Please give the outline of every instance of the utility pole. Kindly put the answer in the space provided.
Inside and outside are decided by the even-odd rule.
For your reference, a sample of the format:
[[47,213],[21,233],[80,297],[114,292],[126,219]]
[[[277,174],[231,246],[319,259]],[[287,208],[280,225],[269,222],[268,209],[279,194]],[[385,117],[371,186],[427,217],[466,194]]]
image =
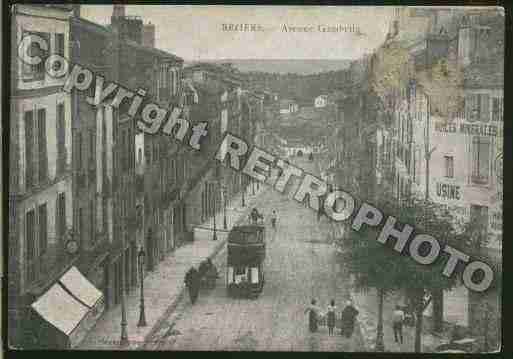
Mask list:
[[[125,299],[126,281],[126,264],[125,251],[126,243],[127,227],[126,229],[127,221],[125,210],[122,212],[123,216],[121,218],[122,231],[121,238],[122,242],[121,265],[122,268],[121,273],[121,310],[122,314],[121,327],[121,334],[120,345],[124,347],[129,344],[128,340],[127,327],[127,319]],[[126,189],[127,190],[125,181],[123,181],[123,177],[121,176],[122,183],[120,187],[124,189],[119,195],[118,200],[118,205],[122,206],[122,209],[126,207],[121,203],[123,202],[121,196],[126,193]],[[120,147],[116,140],[116,154],[117,160],[121,159],[120,158]],[[119,122],[119,118],[117,118],[115,122]],[[121,166],[118,166],[118,172],[121,168]],[[115,162],[119,165],[119,161]]]
[[246,188],[244,186],[244,179],[241,173],[240,177],[241,181],[240,180],[241,184],[242,198],[242,204],[241,202],[242,207],[245,207],[245,190]]
[[226,210],[226,203],[227,189],[226,185],[223,184],[222,188],[223,206],[223,227],[226,231],[227,227],[227,223]]
[[[426,180],[425,195],[426,207],[430,196],[429,192],[430,178],[430,161],[432,153],[435,151],[437,146],[431,147],[430,140],[430,133],[431,111],[431,102],[429,97],[426,93],[427,107],[427,115],[425,131],[425,149],[426,171]],[[440,332],[443,330],[443,290],[435,290],[433,293],[433,306],[434,328],[435,331]]]
[[214,225],[213,232],[213,241],[216,241],[217,239],[216,217],[217,211],[217,205],[216,207],[217,201],[217,190],[216,182],[211,183],[211,187],[215,190],[213,194],[213,201],[214,199],[213,208],[213,227]]
[[484,351],[485,353],[489,351],[488,333],[489,327],[489,323],[490,319],[489,317],[490,307],[488,303],[486,303],[485,308],[484,328]]
[[[128,345],[127,322],[126,314],[125,297],[125,275],[126,269],[125,258],[126,232],[126,219],[123,212],[123,217],[121,218],[122,226],[121,240],[122,242],[121,265],[121,310],[122,314],[121,323],[121,329],[120,346],[124,347]],[[118,206],[120,203],[121,195],[118,191]],[[119,146],[116,145],[117,151]],[[124,187],[124,184],[120,187]]]
[[427,115],[425,131],[425,152],[426,168],[426,172],[425,177],[426,175],[425,198],[428,202],[430,195],[429,196],[430,173],[430,161],[432,153],[435,151],[437,146],[430,148],[430,136],[431,106],[430,99],[428,95],[426,95],[427,105]]

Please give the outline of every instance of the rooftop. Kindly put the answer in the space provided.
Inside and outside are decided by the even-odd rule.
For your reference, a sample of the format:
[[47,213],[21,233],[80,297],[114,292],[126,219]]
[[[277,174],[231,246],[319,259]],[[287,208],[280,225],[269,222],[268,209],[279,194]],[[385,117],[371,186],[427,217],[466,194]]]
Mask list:
[[[71,20],[73,25],[74,24],[78,26],[85,27],[90,31],[92,31],[100,35],[108,36],[114,33],[110,26],[104,26],[88,20],[83,18],[77,18],[73,17]],[[165,51],[156,48],[144,46],[137,43],[129,39],[125,39],[124,43],[130,46],[139,50],[144,51],[151,53],[156,56],[178,62],[183,62],[183,59],[175,55]]]
[[504,85],[504,64],[501,58],[490,61],[485,61],[469,65],[464,70],[464,87],[469,88],[502,88]]

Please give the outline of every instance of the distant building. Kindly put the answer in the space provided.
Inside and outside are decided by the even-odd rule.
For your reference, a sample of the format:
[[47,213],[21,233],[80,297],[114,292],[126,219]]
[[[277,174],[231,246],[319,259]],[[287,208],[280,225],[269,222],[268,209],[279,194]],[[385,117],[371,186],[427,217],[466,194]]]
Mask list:
[[44,55],[59,54],[66,58],[70,58],[70,19],[73,8],[69,5],[25,5],[17,4],[12,7],[12,52],[10,116],[9,136],[10,140],[9,213],[9,298],[8,302],[9,318],[9,345],[27,347],[34,343],[34,322],[30,319],[36,316],[31,309],[31,304],[48,290],[71,266],[77,257],[75,252],[66,250],[68,234],[73,224],[72,158],[75,154],[72,148],[72,124],[76,123],[71,111],[72,95],[63,91],[64,77],[56,78],[48,74],[43,63],[32,65],[23,63],[15,54],[21,39],[29,35],[37,35],[46,40],[49,46]]
[[282,114],[291,114],[296,112],[300,109],[296,101],[287,99],[285,99],[280,101],[279,108],[279,113]]
[[322,108],[327,106],[328,104],[328,96],[326,95],[320,95],[316,97],[314,101],[314,107],[318,108]]
[[155,35],[156,31],[155,29],[155,25],[150,23],[143,25],[142,32],[142,45],[147,47],[154,48],[155,46]]

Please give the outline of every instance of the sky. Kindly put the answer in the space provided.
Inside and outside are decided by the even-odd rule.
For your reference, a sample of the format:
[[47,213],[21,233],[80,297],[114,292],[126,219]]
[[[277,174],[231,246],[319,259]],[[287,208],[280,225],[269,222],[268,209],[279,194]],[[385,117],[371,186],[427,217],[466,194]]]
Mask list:
[[[179,5],[126,5],[126,16],[141,16],[145,24],[150,22],[156,25],[156,47],[177,55],[188,61],[194,61],[228,59],[321,59],[326,60],[357,59],[383,42],[389,27],[391,8],[379,7],[350,7],[286,6],[201,6]],[[84,5],[81,9],[81,16],[101,24],[109,24],[113,5]],[[222,30],[223,24],[259,24],[265,31],[253,32],[235,32]],[[362,34],[357,36],[356,31],[322,32],[318,30],[327,26],[336,27],[336,25],[357,27]],[[283,25],[290,27],[311,27],[311,32],[285,32]]]

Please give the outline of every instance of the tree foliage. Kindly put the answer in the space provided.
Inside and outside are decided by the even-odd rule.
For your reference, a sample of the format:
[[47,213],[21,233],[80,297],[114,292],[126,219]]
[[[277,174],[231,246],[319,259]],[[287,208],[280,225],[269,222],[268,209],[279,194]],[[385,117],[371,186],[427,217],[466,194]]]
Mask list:
[[[400,254],[394,250],[395,239],[390,238],[385,245],[377,241],[380,230],[373,227],[366,227],[357,232],[350,230],[345,241],[345,259],[350,271],[354,276],[356,286],[361,289],[368,288],[378,288],[383,289],[387,292],[401,290],[424,295],[442,289],[449,289],[457,283],[455,274],[450,278],[445,277],[442,273],[446,263],[447,257],[441,254],[433,264],[422,265],[414,261],[409,254],[409,241]],[[396,228],[401,229],[404,224],[410,224],[414,229],[410,237],[410,241],[418,234],[429,234],[439,241],[442,249],[446,243],[457,248],[462,248],[463,243],[459,243],[460,238],[454,228],[452,215],[433,202],[411,198],[407,201],[398,202],[394,200],[380,200],[377,205],[383,212],[392,215],[397,219]],[[429,249],[421,247],[421,254],[425,255]]]
[[448,61],[444,59],[437,62],[435,65],[424,71],[419,71],[416,75],[419,86],[423,88],[426,94],[428,95],[431,102],[431,110],[435,115],[450,118],[462,110],[463,98],[463,92],[462,88],[463,82],[463,74],[461,70],[457,65],[455,61]]
[[379,48],[372,60],[370,84],[371,84],[371,90],[380,98],[383,103],[386,103],[387,98],[391,91],[400,87],[408,70],[408,66],[409,54],[407,49],[402,46],[400,42],[390,42]]

